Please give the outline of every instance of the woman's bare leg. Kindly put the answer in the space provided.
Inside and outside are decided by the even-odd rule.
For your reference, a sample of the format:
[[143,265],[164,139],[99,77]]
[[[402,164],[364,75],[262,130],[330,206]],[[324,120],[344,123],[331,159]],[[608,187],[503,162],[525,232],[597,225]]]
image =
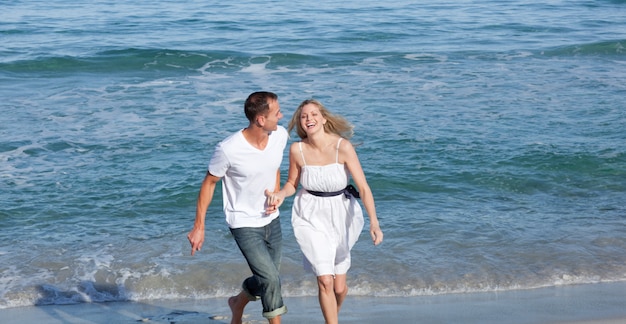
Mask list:
[[345,274],[340,274],[335,276],[334,281],[334,291],[337,307],[337,313],[339,313],[342,304],[346,297],[348,292],[347,281],[347,275]]
[[334,290],[334,279],[332,275],[323,275],[317,277],[319,293],[318,292],[318,297],[320,305],[326,324],[334,324],[338,323],[338,313],[337,302]]

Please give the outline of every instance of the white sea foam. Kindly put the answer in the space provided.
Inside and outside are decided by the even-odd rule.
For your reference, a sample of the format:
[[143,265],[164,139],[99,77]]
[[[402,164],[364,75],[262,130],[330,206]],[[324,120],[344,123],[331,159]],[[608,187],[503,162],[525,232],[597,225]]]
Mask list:
[[[506,2],[448,3],[444,5],[382,4],[375,8],[354,4],[360,10],[346,10],[344,5],[326,6],[322,15],[312,16],[296,3],[283,5],[285,11],[255,16],[255,21],[242,20],[245,10],[261,11],[266,4],[224,4],[219,21],[202,18],[207,3],[171,3],[157,8],[143,0],[112,8],[89,2],[90,14],[108,12],[89,24],[76,13],[87,4],[77,3],[67,20],[59,1],[46,2],[42,7],[14,8],[23,14],[14,30],[3,35],[8,46],[0,63],[0,201],[0,307],[53,303],[223,297],[237,292],[249,271],[223,221],[220,188],[207,215],[207,235],[203,251],[191,258],[186,236],[195,218],[195,201],[214,144],[248,123],[242,113],[244,99],[252,91],[267,90],[279,93],[285,126],[300,101],[313,96],[356,125],[354,143],[376,200],[378,215],[386,235],[382,246],[373,247],[366,231],[353,250],[353,266],[348,274],[351,295],[409,296],[509,290],[625,280],[624,197],[625,144],[623,123],[624,63],[610,41],[588,44],[599,35],[625,40],[626,22],[617,4],[608,3],[592,8],[569,2],[562,11],[538,2],[522,6]],[[316,296],[316,278],[301,269],[301,256],[289,223],[290,201],[282,209],[284,233],[283,279],[285,296]],[[17,21],[1,11],[1,21]],[[504,20],[492,18],[516,10]],[[287,159],[280,170],[286,177]]]

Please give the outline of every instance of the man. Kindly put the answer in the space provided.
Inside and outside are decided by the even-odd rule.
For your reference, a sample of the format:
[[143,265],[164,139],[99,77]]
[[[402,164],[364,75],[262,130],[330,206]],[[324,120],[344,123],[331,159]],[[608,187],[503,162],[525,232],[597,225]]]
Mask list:
[[[196,215],[194,226],[187,236],[191,244],[193,254],[202,248],[205,232],[205,216],[214,194],[216,185],[223,177],[223,205],[226,221],[235,240],[254,275],[243,281],[241,293],[230,298],[228,302],[232,312],[232,323],[241,323],[244,309],[248,302],[261,299],[263,307],[263,315],[271,324],[280,323],[282,314],[288,311],[283,303],[279,276],[282,242],[282,236],[278,208],[267,207],[265,192],[267,188],[280,189],[280,166],[288,138],[288,134],[285,128],[278,125],[279,120],[283,117],[276,94],[269,92],[255,92],[248,97],[244,105],[245,114],[249,121],[248,127],[229,136],[216,146],[198,196]],[[269,213],[265,209],[270,208]]]

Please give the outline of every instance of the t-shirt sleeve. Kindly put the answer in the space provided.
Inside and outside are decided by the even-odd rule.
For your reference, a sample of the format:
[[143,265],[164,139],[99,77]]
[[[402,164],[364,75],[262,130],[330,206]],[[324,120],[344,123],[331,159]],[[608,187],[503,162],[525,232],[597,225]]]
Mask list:
[[216,147],[213,155],[210,160],[208,168],[208,172],[217,177],[224,177],[229,166],[229,162],[221,143],[216,146]]
[[281,141],[283,145],[283,150],[286,145],[289,139],[289,134],[287,130],[283,127],[281,126],[279,129],[280,134],[281,132]]

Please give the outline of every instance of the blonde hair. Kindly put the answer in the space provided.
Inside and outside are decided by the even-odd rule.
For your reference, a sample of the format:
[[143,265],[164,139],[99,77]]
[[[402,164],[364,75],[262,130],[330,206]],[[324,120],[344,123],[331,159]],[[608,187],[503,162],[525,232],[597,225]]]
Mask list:
[[298,135],[301,139],[307,138],[307,135],[301,124],[300,119],[303,107],[309,104],[313,104],[317,106],[321,114],[327,121],[324,125],[324,132],[333,133],[349,140],[354,134],[353,130],[354,126],[344,118],[338,115],[334,115],[320,102],[314,99],[307,99],[302,102],[294,113],[288,125],[288,132],[291,132],[295,128]]

